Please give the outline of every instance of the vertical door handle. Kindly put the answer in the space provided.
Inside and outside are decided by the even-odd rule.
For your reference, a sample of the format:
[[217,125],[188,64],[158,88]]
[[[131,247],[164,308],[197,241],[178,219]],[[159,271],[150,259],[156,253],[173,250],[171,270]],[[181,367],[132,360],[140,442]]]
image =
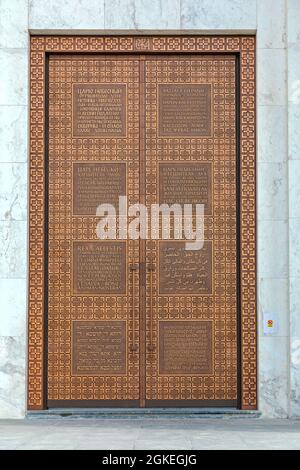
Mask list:
[[136,352],[138,350],[138,346],[136,341],[135,322],[135,272],[137,272],[139,268],[139,264],[131,264],[129,268],[131,275],[132,295],[132,343],[130,347],[130,351],[132,352]]
[[148,271],[150,274],[150,341],[148,347],[148,351],[150,352],[154,352],[155,350],[155,345],[153,339],[153,274],[155,271],[155,267],[154,263],[151,262],[148,267]]

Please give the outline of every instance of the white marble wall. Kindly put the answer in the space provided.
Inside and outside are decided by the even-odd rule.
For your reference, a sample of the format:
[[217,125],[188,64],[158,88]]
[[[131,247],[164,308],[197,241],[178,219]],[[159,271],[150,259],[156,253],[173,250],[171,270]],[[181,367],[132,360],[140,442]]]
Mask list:
[[287,41],[288,47],[287,61],[288,71],[288,138],[289,192],[289,244],[290,250],[289,254],[290,264],[290,313],[291,317],[290,330],[290,356],[291,360],[290,379],[290,415],[295,416],[300,416],[300,0],[289,0],[289,5],[287,21],[288,29]]
[[[259,407],[266,415],[283,417],[288,414],[289,400],[289,266],[288,239],[288,177],[287,154],[287,80],[286,57],[286,0],[264,0],[257,2],[257,115],[258,141],[257,189],[258,207],[258,287],[259,339]],[[264,336],[262,321],[265,314],[278,318],[279,326],[275,336]]]
[[25,377],[26,365],[26,301],[27,219],[27,144],[28,100],[28,4],[27,0],[0,0],[0,66],[1,74],[0,97],[0,280],[0,417],[15,418],[24,416],[26,381]]
[[[68,34],[77,31],[163,30],[162,31],[257,32],[257,73],[258,163],[257,167],[258,215],[258,281],[259,341],[259,408],[267,417],[300,415],[300,219],[298,202],[300,197],[300,86],[299,66],[300,62],[300,0],[0,0],[0,67],[2,79],[0,90],[0,307],[0,417],[24,416],[25,409],[26,270],[26,263],[27,119],[28,31],[61,31]],[[275,337],[263,336],[262,316],[273,312],[279,319],[279,328]]]

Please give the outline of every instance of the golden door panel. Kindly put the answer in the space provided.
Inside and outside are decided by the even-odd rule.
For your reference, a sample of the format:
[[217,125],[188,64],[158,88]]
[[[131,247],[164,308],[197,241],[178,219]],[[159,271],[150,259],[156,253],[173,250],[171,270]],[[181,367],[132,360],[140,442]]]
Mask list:
[[96,234],[97,219],[96,211],[99,204],[106,203],[118,206],[119,196],[127,196],[130,205],[139,201],[139,58],[125,58],[93,56],[66,56],[52,55],[49,60],[49,159],[48,258],[49,279],[48,286],[48,406],[109,406],[114,405],[139,406],[139,317],[138,313],[139,293],[139,273],[131,270],[139,261],[139,242],[128,240],[99,240]]
[[145,59],[146,107],[146,133],[145,140],[146,156],[146,200],[149,208],[151,204],[160,203],[176,204],[204,203],[204,247],[200,250],[186,250],[185,242],[159,240],[146,242],[147,279],[146,304],[147,333],[146,338],[146,406],[198,405],[227,406],[237,406],[238,391],[237,310],[237,262],[236,119],[236,58],[230,55],[200,56],[151,57]]

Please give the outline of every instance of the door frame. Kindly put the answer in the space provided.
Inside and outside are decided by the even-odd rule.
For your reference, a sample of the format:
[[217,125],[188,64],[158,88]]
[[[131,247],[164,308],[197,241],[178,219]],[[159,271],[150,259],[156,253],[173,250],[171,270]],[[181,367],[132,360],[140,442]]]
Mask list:
[[95,54],[181,54],[203,54],[207,53],[224,54],[233,54],[237,56],[238,109],[237,114],[238,194],[238,233],[239,259],[238,274],[238,331],[240,371],[239,384],[240,393],[239,408],[245,410],[257,410],[257,370],[256,253],[256,76],[255,61],[256,41],[253,35],[207,36],[184,35],[124,36],[63,36],[33,35],[30,39],[30,134],[29,167],[29,264],[28,309],[28,387],[27,406],[28,410],[46,410],[46,371],[47,349],[46,327],[47,283],[47,258],[45,252],[47,245],[47,179],[46,162],[48,135],[47,109],[48,71],[48,57],[50,53]]

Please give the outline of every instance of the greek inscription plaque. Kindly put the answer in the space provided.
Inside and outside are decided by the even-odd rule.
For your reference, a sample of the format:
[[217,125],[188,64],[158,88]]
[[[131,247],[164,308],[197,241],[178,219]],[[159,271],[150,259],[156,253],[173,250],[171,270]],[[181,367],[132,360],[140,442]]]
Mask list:
[[95,216],[97,207],[101,204],[112,204],[118,211],[119,201],[119,196],[126,196],[126,163],[73,163],[73,215],[80,215]]
[[72,373],[75,375],[86,375],[90,376],[97,375],[121,375],[126,373],[126,321],[73,321],[72,340],[73,351],[72,354]]
[[164,203],[169,205],[176,204],[204,204],[205,208],[205,215],[211,215],[212,211],[212,163],[203,163],[183,164],[179,163],[173,164],[159,163],[159,200],[160,204]]
[[159,332],[159,370],[160,374],[173,374],[184,375],[182,374],[197,375],[212,374],[213,370],[212,347],[213,343],[212,334],[212,321],[160,321]]
[[126,137],[126,84],[73,84],[73,137],[89,137],[93,138],[102,137]]
[[73,290],[74,294],[90,294],[94,295],[101,294],[126,294],[126,242],[99,242],[73,242]]
[[212,242],[207,240],[201,250],[190,251],[185,249],[185,242],[159,242],[159,290],[160,294],[170,295],[177,294],[212,294]]
[[158,121],[158,132],[160,136],[173,137],[185,136],[192,137],[200,137],[211,136],[212,132],[211,92],[211,85],[207,84],[160,84],[158,87],[158,100],[159,104]]

